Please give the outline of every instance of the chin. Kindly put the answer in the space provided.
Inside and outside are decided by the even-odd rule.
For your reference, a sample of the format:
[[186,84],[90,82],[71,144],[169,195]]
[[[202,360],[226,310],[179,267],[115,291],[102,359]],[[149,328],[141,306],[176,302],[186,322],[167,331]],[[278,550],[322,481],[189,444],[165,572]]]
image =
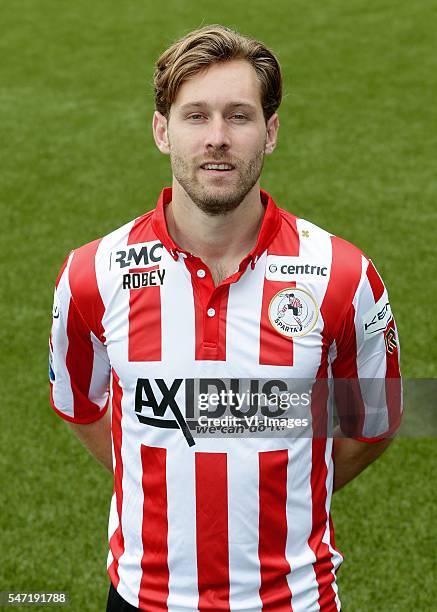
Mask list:
[[244,198],[244,195],[236,194],[231,189],[227,195],[217,189],[216,193],[203,194],[202,197],[196,199],[192,198],[193,202],[204,212],[212,216],[223,215],[235,210],[240,205]]
[[186,177],[176,177],[179,183],[187,195],[198,208],[203,212],[211,216],[224,215],[236,209],[242,202],[249,191],[253,188],[253,184],[242,186],[240,178],[233,183],[221,184],[201,183],[196,180],[186,180]]

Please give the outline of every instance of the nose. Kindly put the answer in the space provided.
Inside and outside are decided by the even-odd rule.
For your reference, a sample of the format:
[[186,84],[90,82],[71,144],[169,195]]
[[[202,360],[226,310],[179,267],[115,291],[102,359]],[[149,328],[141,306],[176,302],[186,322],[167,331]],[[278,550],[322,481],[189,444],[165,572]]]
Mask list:
[[220,116],[213,116],[209,123],[205,143],[205,145],[208,150],[228,150],[231,144],[229,132],[229,129],[224,118]]

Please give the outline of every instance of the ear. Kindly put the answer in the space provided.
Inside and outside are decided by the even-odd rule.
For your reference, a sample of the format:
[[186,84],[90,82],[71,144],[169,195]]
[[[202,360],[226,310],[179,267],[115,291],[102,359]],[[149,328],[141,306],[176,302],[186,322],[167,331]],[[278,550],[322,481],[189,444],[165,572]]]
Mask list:
[[267,131],[265,149],[265,155],[271,154],[274,150],[276,146],[277,142],[277,138],[279,127],[279,118],[275,112],[270,118],[267,123]]
[[159,112],[155,110],[153,117],[152,126],[154,138],[157,148],[164,154],[170,154],[170,148],[168,136],[168,122],[166,117]]

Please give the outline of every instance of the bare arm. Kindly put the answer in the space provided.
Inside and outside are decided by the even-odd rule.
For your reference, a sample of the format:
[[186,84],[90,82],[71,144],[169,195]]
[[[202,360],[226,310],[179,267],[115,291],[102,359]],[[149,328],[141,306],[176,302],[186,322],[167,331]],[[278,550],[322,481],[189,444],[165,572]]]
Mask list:
[[83,424],[67,423],[75,434],[94,457],[98,461],[112,473],[113,470],[112,461],[111,426],[111,415],[108,409],[104,416],[97,421],[87,424]]
[[363,442],[349,438],[342,437],[338,427],[335,432],[334,445],[334,491],[338,490],[353,479],[382,454],[391,443],[393,439],[389,438],[373,443]]

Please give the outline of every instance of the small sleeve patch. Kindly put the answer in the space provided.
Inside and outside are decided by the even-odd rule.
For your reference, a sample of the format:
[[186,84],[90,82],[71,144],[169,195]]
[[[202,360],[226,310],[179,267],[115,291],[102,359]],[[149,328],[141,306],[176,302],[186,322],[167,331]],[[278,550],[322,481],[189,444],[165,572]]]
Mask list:
[[58,319],[60,315],[60,303],[56,289],[54,293],[54,298],[52,311],[52,315],[53,319]]
[[55,376],[53,360],[53,352],[49,342],[49,352],[48,367],[49,379],[52,383],[55,382]]
[[394,326],[393,318],[388,324],[388,325],[384,332],[384,337],[386,348],[387,354],[391,355],[396,351],[398,347],[396,333]]
[[363,324],[364,338],[365,341],[370,339],[374,336],[385,331],[392,318],[392,314],[387,292],[385,290],[383,294],[376,304],[365,313],[362,319]]

